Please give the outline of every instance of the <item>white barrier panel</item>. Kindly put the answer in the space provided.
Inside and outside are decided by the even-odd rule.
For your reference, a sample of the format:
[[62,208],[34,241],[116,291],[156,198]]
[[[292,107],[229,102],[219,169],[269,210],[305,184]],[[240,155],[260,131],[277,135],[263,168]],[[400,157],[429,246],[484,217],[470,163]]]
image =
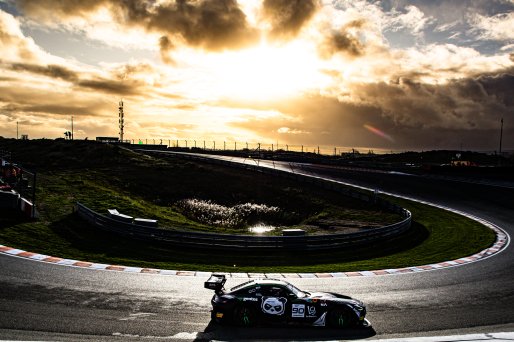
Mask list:
[[23,213],[28,217],[32,218],[33,210],[33,204],[24,198],[21,198],[20,204],[20,208]]

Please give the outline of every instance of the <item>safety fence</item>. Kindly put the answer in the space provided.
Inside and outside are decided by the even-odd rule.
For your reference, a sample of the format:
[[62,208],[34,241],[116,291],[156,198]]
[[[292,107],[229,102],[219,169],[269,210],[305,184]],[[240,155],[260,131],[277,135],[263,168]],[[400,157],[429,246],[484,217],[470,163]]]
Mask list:
[[[394,153],[390,150],[380,149],[372,150],[368,148],[350,147],[304,144],[272,143],[211,140],[197,139],[153,139],[141,138],[139,139],[129,139],[123,140],[124,144],[133,146],[131,148],[148,148],[163,149],[167,148],[172,149],[185,149],[193,151],[210,152],[240,152],[247,151],[260,153],[271,152],[293,152],[331,156],[340,156],[343,154],[375,154]],[[404,151],[393,151],[397,153]]]
[[399,214],[403,217],[400,222],[382,227],[369,229],[353,233],[341,234],[289,236],[265,236],[221,234],[185,231],[179,227],[155,228],[117,220],[105,215],[96,212],[77,202],[76,211],[80,216],[99,228],[131,238],[150,241],[160,242],[180,247],[224,250],[225,249],[238,250],[247,249],[268,251],[275,250],[307,250],[318,251],[322,250],[349,249],[358,246],[371,245],[397,237],[409,230],[411,225],[411,213],[407,210],[376,196],[376,194],[356,190],[337,182],[291,172],[230,161],[205,157],[198,155],[181,153],[168,154],[182,158],[196,159],[212,163],[228,165],[261,172],[276,176],[292,178],[300,182],[311,183],[336,191],[344,195],[368,202],[372,202],[385,209]]

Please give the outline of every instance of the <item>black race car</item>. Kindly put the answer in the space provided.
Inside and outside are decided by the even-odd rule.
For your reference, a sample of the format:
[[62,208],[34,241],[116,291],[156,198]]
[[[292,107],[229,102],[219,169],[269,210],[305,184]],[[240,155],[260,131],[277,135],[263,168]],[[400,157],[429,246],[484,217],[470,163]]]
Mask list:
[[312,292],[302,291],[286,281],[277,279],[254,279],[239,285],[227,291],[223,288],[227,278],[222,274],[213,274],[204,284],[205,288],[214,290],[215,294],[211,301],[213,308],[211,315],[212,320],[219,323],[232,323],[242,326],[252,326],[262,322],[283,322],[287,323],[294,322],[317,326],[344,327],[369,327],[370,323],[365,319],[366,307],[361,301],[340,294],[324,292]]

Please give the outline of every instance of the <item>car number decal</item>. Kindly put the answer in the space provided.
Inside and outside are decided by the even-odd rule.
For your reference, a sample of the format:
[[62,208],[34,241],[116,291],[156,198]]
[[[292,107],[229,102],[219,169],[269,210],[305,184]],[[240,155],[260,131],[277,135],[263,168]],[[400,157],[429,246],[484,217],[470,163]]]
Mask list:
[[305,305],[303,304],[292,304],[292,317],[305,317]]

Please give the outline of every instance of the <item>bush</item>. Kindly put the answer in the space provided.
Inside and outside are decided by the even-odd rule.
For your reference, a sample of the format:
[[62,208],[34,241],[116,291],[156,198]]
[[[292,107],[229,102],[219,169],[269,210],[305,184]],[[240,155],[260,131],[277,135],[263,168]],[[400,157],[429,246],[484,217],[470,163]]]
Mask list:
[[192,219],[205,224],[220,226],[231,228],[238,228],[245,227],[253,223],[275,221],[280,211],[279,207],[269,206],[262,204],[248,203],[240,204],[230,207],[217,204],[211,201],[207,201],[196,199],[186,199],[179,201],[176,205],[181,209],[186,216]]

